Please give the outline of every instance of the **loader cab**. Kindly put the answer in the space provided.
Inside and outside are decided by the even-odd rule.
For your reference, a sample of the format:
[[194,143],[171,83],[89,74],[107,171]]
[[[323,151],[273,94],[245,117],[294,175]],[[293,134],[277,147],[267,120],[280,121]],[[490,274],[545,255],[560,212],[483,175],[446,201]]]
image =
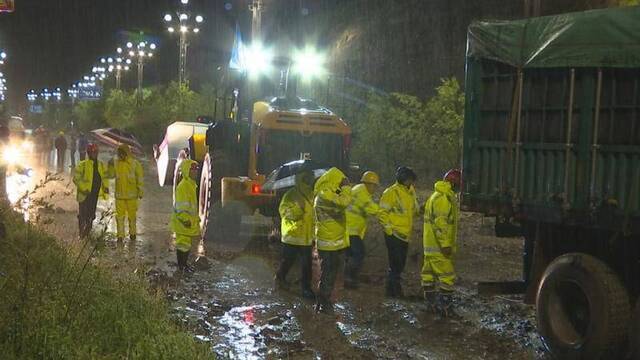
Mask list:
[[251,144],[249,158],[249,176],[255,179],[269,173],[280,165],[300,158],[300,154],[307,154],[312,160],[345,169],[348,165],[348,154],[350,143],[351,129],[338,115],[310,100],[297,97],[274,97],[264,101],[254,103],[251,125]]

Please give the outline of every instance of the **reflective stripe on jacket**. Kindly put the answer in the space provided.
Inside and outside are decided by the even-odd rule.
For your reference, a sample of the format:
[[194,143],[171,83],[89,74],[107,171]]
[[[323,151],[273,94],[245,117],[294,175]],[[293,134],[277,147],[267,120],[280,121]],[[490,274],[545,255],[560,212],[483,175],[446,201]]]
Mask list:
[[456,246],[457,228],[459,216],[459,209],[458,202],[449,182],[445,181],[437,181],[434,187],[435,191],[425,204],[423,235],[423,244],[425,256],[431,253],[440,253],[440,248],[449,247],[455,252]]
[[143,197],[143,170],[139,161],[133,158],[128,147],[125,146],[121,148],[126,151],[127,155],[125,159],[121,160],[116,156],[113,160],[109,162],[109,178],[115,178],[115,198],[124,200],[137,199]]
[[[77,194],[76,198],[78,202],[83,202],[91,191],[93,182],[94,167],[94,161],[89,158],[78,163],[75,168],[74,171],[73,181],[76,186]],[[104,163],[96,159],[98,166],[98,172],[101,178],[102,184],[98,195],[105,200],[106,195],[103,190],[108,188],[107,169]]]
[[299,184],[295,187],[287,191],[280,202],[279,208],[279,212],[281,219],[281,224],[282,242],[290,245],[309,246],[312,244],[313,225],[313,215],[312,194],[310,190],[305,191]]
[[380,206],[389,213],[383,224],[386,235],[393,235],[404,241],[408,242],[411,236],[413,224],[413,219],[417,214],[418,207],[414,187],[409,188],[397,182],[384,191],[380,201]]
[[314,190],[315,196],[314,202],[315,224],[315,234],[318,250],[325,251],[334,251],[341,250],[349,246],[348,237],[346,226],[346,209],[349,205],[351,201],[351,188],[348,186],[339,186],[346,177],[338,168],[332,168],[320,177],[316,183]]
[[175,198],[170,225],[172,231],[181,235],[196,236],[200,235],[199,219],[197,196],[197,186],[195,181],[189,177],[189,169],[194,161],[190,160],[183,160],[180,166],[183,176],[175,191]]
[[359,184],[354,186],[351,193],[352,200],[346,212],[348,233],[351,236],[357,236],[364,240],[367,228],[367,220],[368,216],[376,216],[381,219],[380,222],[385,222],[387,214],[378,204],[376,204],[368,190],[364,184]]

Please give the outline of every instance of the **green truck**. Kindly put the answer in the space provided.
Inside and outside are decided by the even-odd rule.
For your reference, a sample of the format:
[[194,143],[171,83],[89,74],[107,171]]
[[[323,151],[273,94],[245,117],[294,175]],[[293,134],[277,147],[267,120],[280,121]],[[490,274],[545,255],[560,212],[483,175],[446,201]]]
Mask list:
[[464,210],[479,212],[496,219],[497,236],[523,236],[523,281],[480,284],[480,290],[523,291],[525,300],[535,304],[539,331],[546,345],[559,359],[621,358],[640,355],[634,347],[640,346],[640,304],[638,297],[640,290],[640,7],[626,7],[512,21],[474,23],[469,27],[466,66],[466,100],[464,134],[462,206]]

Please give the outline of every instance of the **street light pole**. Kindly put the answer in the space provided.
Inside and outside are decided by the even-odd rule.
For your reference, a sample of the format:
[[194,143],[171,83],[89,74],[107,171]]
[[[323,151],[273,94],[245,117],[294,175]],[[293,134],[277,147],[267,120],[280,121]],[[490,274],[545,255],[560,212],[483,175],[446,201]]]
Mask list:
[[187,36],[187,31],[180,31],[179,46],[179,84],[183,84],[187,81],[186,68],[186,61],[188,45]]
[[134,46],[130,41],[126,45],[129,50],[129,56],[132,58],[137,58],[138,81],[138,85],[137,90],[138,101],[141,102],[142,98],[142,92],[143,78],[145,59],[147,57],[153,57],[153,50],[157,49],[154,43],[149,44],[149,48],[147,51],[147,43],[143,41],[138,44],[134,51]]
[[179,83],[182,85],[188,83],[187,66],[187,55],[189,44],[189,40],[188,38],[190,33],[198,34],[200,30],[198,26],[204,21],[204,17],[200,15],[193,16],[186,8],[190,0],[181,0],[182,8],[176,11],[175,19],[171,14],[164,15],[164,21],[168,24],[167,29],[169,33],[179,32]]

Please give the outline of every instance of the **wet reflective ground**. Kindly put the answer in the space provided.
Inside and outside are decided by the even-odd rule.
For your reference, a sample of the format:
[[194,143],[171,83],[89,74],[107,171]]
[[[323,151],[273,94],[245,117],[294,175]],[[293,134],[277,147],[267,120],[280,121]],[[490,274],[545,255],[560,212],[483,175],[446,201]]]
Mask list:
[[[455,301],[459,318],[443,318],[428,311],[419,296],[419,270],[421,262],[419,247],[410,250],[405,280],[405,300],[388,300],[383,295],[386,260],[386,250],[375,226],[367,243],[367,257],[363,271],[363,282],[359,290],[339,289],[335,315],[314,314],[312,302],[299,297],[297,268],[288,276],[292,285],[290,291],[274,291],[273,275],[277,265],[278,245],[263,239],[254,239],[241,244],[242,251],[228,251],[228,247],[217,243],[203,243],[200,252],[206,254],[195,263],[196,273],[185,277],[175,276],[175,255],[168,229],[168,221],[171,208],[171,190],[157,187],[153,166],[144,161],[146,172],[146,196],[140,204],[137,241],[119,245],[111,238],[107,238],[95,260],[115,270],[146,274],[152,289],[165,296],[176,319],[199,339],[209,343],[219,358],[242,359],[371,359],[529,359],[542,357],[541,346],[536,333],[532,310],[515,299],[499,298],[481,298],[475,294],[475,281],[510,279],[519,267],[519,249],[516,244],[492,240],[482,233],[485,226],[475,217],[465,217],[461,235],[459,270],[460,279]],[[53,210],[44,211],[44,216],[52,220],[47,229],[67,241],[77,241],[77,207],[67,174],[65,179],[48,185],[43,198],[52,193]],[[113,205],[102,201],[98,207],[104,211]]]

